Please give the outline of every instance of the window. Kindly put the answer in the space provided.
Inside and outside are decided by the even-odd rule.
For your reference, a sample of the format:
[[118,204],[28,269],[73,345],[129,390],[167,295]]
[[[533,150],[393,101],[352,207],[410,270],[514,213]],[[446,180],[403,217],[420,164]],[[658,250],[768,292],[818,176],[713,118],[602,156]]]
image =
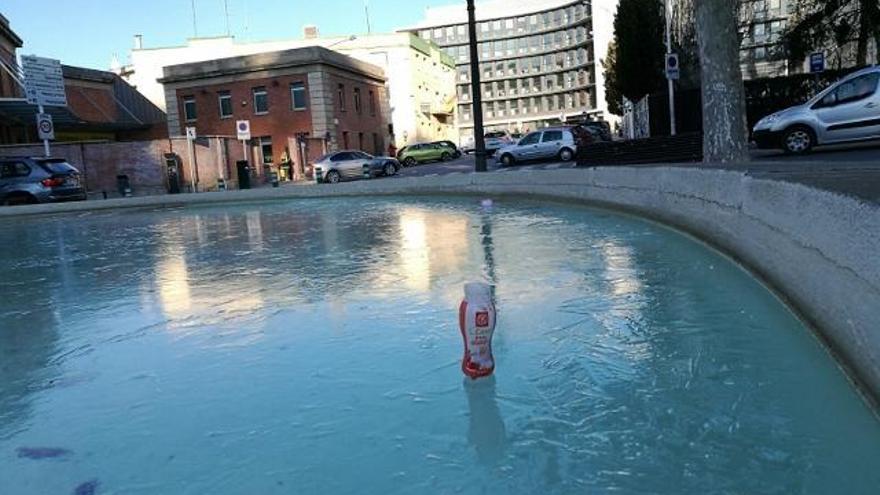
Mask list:
[[290,85],[291,99],[291,108],[294,110],[302,110],[307,108],[306,96],[305,91],[305,86],[303,82],[295,82]]
[[[354,159],[351,153],[347,152],[339,152],[332,156],[330,159],[331,162],[337,162],[346,161]],[[344,133],[346,138],[348,133]]]
[[257,87],[252,90],[253,94],[254,106],[254,112],[259,115],[268,113],[268,96],[265,87]]
[[349,132],[347,131],[343,131],[343,146],[344,148],[348,148],[349,146]]
[[562,131],[545,131],[542,138],[541,142],[553,142],[562,140],[563,134],[562,136]]
[[375,94],[373,90],[370,90],[368,94],[369,102],[368,100],[370,115],[375,117],[376,113],[376,105]]
[[183,98],[184,115],[187,122],[195,121],[197,117],[196,110],[196,102],[194,96],[188,96]]
[[271,137],[265,136],[267,137],[260,137],[258,138],[260,150],[263,164],[269,164],[273,163],[273,155],[272,142]]
[[220,118],[228,118],[233,115],[231,94],[227,91],[218,93],[219,109]]
[[30,167],[24,163],[20,162],[8,162],[0,164],[0,178],[27,177],[30,173]]
[[535,144],[539,142],[541,136],[541,132],[534,132],[525,136],[519,143],[520,146]]
[[355,112],[360,114],[362,109],[361,106],[361,97],[360,88],[354,88],[353,92],[354,96],[354,106]]
[[834,90],[825,96],[821,101],[821,106],[832,106],[836,104],[851,102],[863,99],[872,95],[875,93],[880,74],[876,73],[870,73],[845,82],[841,84]]
[[755,38],[763,37],[765,33],[765,24],[763,23],[756,23],[753,27],[753,34]]
[[457,36],[461,38],[465,37],[465,31],[466,33],[465,25],[458,25],[456,28]]
[[337,92],[339,109],[340,112],[346,112],[345,95],[345,86],[342,84],[338,84]]

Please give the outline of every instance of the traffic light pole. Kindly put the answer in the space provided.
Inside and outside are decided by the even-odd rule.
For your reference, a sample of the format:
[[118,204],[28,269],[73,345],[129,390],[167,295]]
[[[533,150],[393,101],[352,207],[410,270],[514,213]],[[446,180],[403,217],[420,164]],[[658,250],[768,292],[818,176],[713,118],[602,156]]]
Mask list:
[[467,0],[469,41],[470,61],[470,68],[472,103],[472,112],[474,125],[475,163],[475,172],[487,172],[485,143],[483,127],[482,102],[478,54],[477,35],[474,0]]

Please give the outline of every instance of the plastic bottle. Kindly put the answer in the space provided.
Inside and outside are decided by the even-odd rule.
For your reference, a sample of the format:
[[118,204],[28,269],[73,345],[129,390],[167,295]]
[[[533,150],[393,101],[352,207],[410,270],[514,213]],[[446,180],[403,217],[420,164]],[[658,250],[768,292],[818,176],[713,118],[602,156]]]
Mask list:
[[493,373],[495,365],[492,353],[492,338],[495,326],[495,310],[489,285],[484,283],[467,283],[464,287],[464,298],[460,305],[459,316],[460,328],[464,343],[464,353],[462,361],[462,370],[464,374],[472,379],[488,376]]

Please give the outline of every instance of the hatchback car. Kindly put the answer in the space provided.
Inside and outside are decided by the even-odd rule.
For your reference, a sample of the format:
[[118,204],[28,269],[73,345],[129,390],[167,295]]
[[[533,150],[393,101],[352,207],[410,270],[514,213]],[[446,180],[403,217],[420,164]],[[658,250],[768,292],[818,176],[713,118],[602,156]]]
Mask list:
[[504,166],[510,166],[517,162],[544,159],[558,159],[562,161],[569,161],[573,159],[577,148],[576,140],[571,128],[567,127],[553,127],[531,132],[514,144],[503,147],[496,152],[494,156]]
[[454,151],[445,144],[435,143],[418,143],[403,148],[398,154],[398,160],[406,166],[413,166],[419,163],[434,161],[447,161],[454,158]]
[[314,176],[317,183],[337,183],[343,180],[359,179],[364,177],[391,176],[398,172],[400,165],[396,159],[389,157],[375,157],[364,152],[356,150],[340,150],[320,157],[313,165]]
[[77,200],[86,200],[86,192],[83,186],[80,172],[63,158],[0,157],[0,204],[8,205],[17,204],[30,204]]
[[[500,148],[511,144],[516,141],[510,134],[505,131],[491,131],[484,134],[484,144],[487,155],[490,155]],[[475,141],[473,137],[469,137],[461,147],[462,151],[466,153],[470,153],[475,151]]]
[[459,158],[462,154],[457,145],[451,141],[446,140],[437,141],[432,143],[433,144],[444,146],[448,148],[452,153],[452,158]]
[[874,66],[851,74],[830,86],[803,104],[791,107],[762,118],[754,127],[752,136],[759,148],[780,148],[789,153],[806,153],[814,146],[875,139],[880,138],[880,93],[877,88],[880,77],[880,67]]

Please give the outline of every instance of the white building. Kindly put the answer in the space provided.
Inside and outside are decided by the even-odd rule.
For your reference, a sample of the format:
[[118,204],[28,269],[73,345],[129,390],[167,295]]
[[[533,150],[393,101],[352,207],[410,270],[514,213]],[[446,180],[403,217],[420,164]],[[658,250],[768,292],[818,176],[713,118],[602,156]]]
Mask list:
[[[397,147],[415,142],[452,139],[456,136],[454,119],[455,101],[455,64],[451,57],[442,52],[436,44],[420,39],[417,35],[398,33],[340,37],[310,37],[277,41],[237,43],[233,37],[195,38],[180,46],[144,48],[141,36],[135,36],[135,45],[130,54],[130,63],[115,70],[160,108],[165,108],[165,97],[163,87],[157,80],[163,77],[163,68],[172,65],[313,46],[322,46],[381,67],[385,71],[389,98],[388,104]],[[307,34],[315,33],[314,28],[306,30]]]

